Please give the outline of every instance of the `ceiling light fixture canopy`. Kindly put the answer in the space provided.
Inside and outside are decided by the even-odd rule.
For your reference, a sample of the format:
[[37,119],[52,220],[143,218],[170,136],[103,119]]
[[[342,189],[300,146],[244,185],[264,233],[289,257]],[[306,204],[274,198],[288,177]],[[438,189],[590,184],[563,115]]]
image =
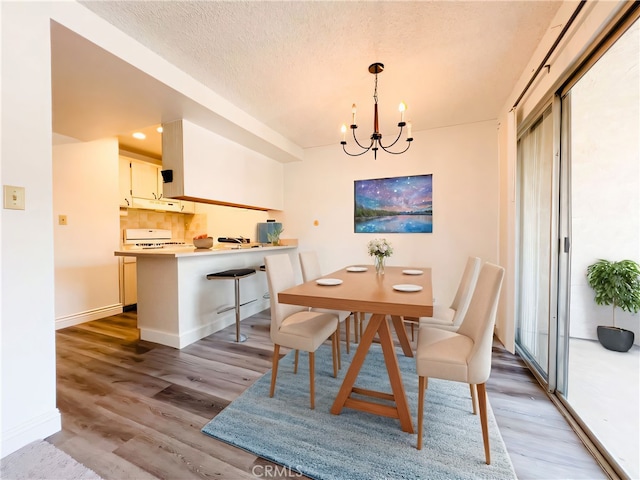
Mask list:
[[[369,72],[375,75],[374,97],[374,119],[373,132],[370,138],[370,144],[367,148],[361,144],[356,137],[355,130],[358,128],[356,122],[356,104],[352,105],[352,123],[350,127],[352,131],[355,142],[362,150],[360,153],[349,153],[346,149],[346,135],[347,127],[344,123],[341,128],[342,134],[342,139],[341,144],[345,153],[351,156],[360,156],[372,149],[374,153],[374,161],[377,157],[377,152],[380,148],[388,153],[396,155],[406,152],[409,148],[413,139],[411,129],[411,122],[405,122],[404,117],[407,106],[402,101],[399,106],[400,116],[400,122],[397,124],[400,129],[396,138],[391,144],[384,146],[381,142],[382,136],[379,131],[377,87],[378,81],[378,74],[384,70],[384,65],[381,63],[373,63],[368,67]],[[401,136],[405,125],[407,128],[407,137],[406,139],[407,145],[405,149],[401,151],[393,151],[389,150],[397,143]]]

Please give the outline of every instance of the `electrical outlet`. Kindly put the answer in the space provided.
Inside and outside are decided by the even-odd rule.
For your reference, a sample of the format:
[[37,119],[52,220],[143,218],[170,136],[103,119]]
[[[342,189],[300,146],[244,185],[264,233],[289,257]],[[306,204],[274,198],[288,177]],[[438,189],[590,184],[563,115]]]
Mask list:
[[67,215],[59,215],[58,217],[58,221],[59,225],[66,225],[68,224],[67,219]]
[[25,191],[24,187],[4,185],[3,191],[4,195],[4,208],[6,209],[25,210]]

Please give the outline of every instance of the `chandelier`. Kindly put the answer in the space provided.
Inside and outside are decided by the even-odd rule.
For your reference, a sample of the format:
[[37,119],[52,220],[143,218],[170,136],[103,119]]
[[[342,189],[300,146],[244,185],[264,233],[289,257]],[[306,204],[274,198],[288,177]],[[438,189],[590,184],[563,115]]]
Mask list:
[[[355,143],[363,150],[358,153],[349,153],[346,148],[346,135],[347,127],[344,123],[341,128],[342,136],[341,144],[345,153],[351,156],[360,156],[373,149],[374,157],[374,161],[377,157],[377,152],[380,148],[385,152],[396,155],[406,152],[409,148],[413,140],[411,132],[411,122],[404,122],[404,115],[407,107],[402,101],[399,106],[400,116],[400,122],[397,124],[400,129],[396,138],[392,143],[386,146],[382,144],[382,135],[379,131],[377,86],[378,82],[378,74],[384,70],[384,65],[381,63],[374,63],[369,66],[368,71],[375,76],[374,97],[374,111],[373,132],[370,138],[370,142],[369,146],[365,146],[360,143],[356,136],[356,130],[358,127],[356,123],[356,105],[352,104],[352,122],[350,126]],[[404,126],[407,126],[407,137],[406,139],[407,145],[405,149],[400,151],[393,151],[389,150],[400,140]]]

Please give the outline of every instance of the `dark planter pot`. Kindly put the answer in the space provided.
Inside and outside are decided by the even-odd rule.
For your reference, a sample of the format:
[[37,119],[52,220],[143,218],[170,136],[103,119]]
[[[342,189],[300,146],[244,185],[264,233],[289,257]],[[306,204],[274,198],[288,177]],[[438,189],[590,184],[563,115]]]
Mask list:
[[597,333],[598,339],[602,346],[610,350],[620,352],[626,352],[633,346],[634,340],[634,334],[632,331],[610,326],[597,326]]

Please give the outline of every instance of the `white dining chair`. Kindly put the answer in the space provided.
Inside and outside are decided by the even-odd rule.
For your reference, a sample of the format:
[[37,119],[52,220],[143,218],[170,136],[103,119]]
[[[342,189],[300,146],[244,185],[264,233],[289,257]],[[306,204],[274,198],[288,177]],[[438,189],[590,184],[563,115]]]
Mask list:
[[451,331],[456,331],[460,326],[468,308],[477,280],[481,265],[481,258],[469,256],[467,260],[466,264],[455,295],[449,307],[442,305],[434,305],[433,310],[433,314],[431,317],[409,318],[405,318],[411,325],[412,341],[414,338],[414,327],[417,323],[420,326],[427,325]]
[[265,257],[266,273],[270,298],[271,323],[270,336],[274,346],[272,373],[270,391],[270,397],[274,396],[279,359],[279,351],[281,346],[296,350],[295,369],[297,373],[298,350],[309,352],[310,396],[310,408],[315,409],[315,389],[314,385],[315,365],[315,352],[327,339],[332,338],[332,353],[334,377],[337,377],[336,353],[338,348],[336,332],[338,328],[338,317],[332,313],[310,311],[307,307],[278,303],[278,293],[296,285],[290,258],[288,254],[278,254]]
[[424,400],[429,378],[436,378],[460,382],[469,383],[475,414],[475,397],[477,392],[486,463],[490,465],[490,450],[487,420],[486,393],[485,384],[490,375],[491,367],[493,334],[500,291],[504,275],[504,269],[499,266],[487,263],[481,269],[473,295],[463,320],[457,332],[450,331],[431,326],[420,326],[418,333],[418,341],[416,355],[416,368],[419,380],[418,417],[418,430],[417,449],[421,450],[423,442],[423,430]]
[[[309,251],[305,252],[300,252],[299,257],[303,281],[306,282],[318,279],[323,275],[321,269],[317,253],[314,251]],[[313,311],[333,313],[338,316],[339,322],[345,324],[346,342],[346,350],[349,355],[350,351],[350,321],[351,315],[355,316],[354,312],[324,309],[312,308]],[[341,367],[340,350],[338,350],[338,366]],[[340,341],[340,335],[338,329],[338,346]]]

